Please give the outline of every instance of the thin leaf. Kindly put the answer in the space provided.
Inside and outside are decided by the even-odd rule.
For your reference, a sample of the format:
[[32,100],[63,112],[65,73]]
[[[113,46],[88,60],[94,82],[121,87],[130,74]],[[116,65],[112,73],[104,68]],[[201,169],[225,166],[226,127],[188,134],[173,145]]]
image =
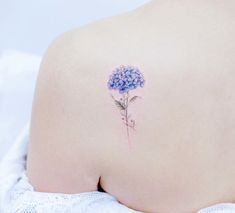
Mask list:
[[136,99],[141,97],[137,96],[133,96],[130,100],[130,102],[132,102],[136,100]]
[[114,96],[111,94],[109,95],[111,96],[113,100],[115,100]]
[[115,100],[115,103],[117,107],[121,110],[125,110],[125,106],[119,101]]

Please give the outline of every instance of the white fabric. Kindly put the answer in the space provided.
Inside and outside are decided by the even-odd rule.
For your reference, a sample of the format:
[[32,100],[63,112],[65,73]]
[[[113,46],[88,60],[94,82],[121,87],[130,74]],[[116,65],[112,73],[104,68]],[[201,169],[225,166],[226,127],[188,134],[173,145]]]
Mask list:
[[7,49],[9,50],[4,50],[0,56],[0,160],[1,160],[14,141],[28,121],[30,119],[32,102],[35,84],[40,62],[41,61],[41,57],[32,54],[26,53],[20,51]]
[[[135,213],[139,212],[128,208],[118,202],[116,198],[107,193],[95,191],[75,194],[43,193],[34,191],[33,187],[29,183],[25,173],[25,167],[27,152],[27,145],[29,138],[29,123],[27,125],[22,133],[18,138],[0,165],[0,213],[76,213]],[[235,204],[229,203],[220,203],[198,211],[198,213],[235,213]]]

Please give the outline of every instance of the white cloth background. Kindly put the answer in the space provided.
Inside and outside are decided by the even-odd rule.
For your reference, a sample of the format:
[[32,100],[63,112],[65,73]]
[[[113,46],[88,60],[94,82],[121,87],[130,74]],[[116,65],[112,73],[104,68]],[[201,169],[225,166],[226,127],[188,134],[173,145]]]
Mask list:
[[40,1],[32,0],[22,0],[18,1],[14,0],[1,0],[0,5],[0,53],[4,50],[9,48],[32,53],[42,55],[49,44],[54,38],[63,32],[73,29],[102,18],[119,14],[131,10],[151,0],[38,0]]
[[8,50],[3,52],[0,56],[0,160],[9,148],[16,138],[21,132],[24,127],[29,120],[31,115],[32,102],[34,93],[34,88],[36,83],[36,79],[39,68],[41,57],[34,55],[21,52],[13,50]]

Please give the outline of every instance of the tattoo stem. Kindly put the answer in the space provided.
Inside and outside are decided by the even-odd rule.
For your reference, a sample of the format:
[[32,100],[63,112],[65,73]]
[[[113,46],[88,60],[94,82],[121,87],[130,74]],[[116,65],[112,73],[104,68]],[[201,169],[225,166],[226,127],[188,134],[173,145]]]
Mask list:
[[129,146],[130,144],[129,132],[129,128],[128,113],[128,103],[129,99],[128,101],[129,96],[129,92],[127,92],[126,97],[126,102],[125,107],[126,105],[125,113],[126,123],[127,123],[126,127],[128,140]]

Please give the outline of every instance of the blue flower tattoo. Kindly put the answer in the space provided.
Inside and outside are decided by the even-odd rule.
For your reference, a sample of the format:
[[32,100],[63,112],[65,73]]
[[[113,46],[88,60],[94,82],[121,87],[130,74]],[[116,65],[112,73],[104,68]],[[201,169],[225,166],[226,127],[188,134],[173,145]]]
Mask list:
[[108,83],[108,88],[111,90],[118,90],[121,95],[122,93],[122,97],[119,100],[115,99],[113,95],[111,95],[116,105],[119,109],[127,131],[128,140],[129,142],[129,128],[135,130],[135,122],[132,118],[131,120],[131,115],[129,114],[128,109],[129,104],[133,102],[138,98],[140,98],[140,96],[135,95],[131,97],[130,96],[130,90],[134,90],[138,87],[143,87],[145,83],[144,77],[140,71],[137,67],[120,65],[122,66],[117,67],[110,76]]

